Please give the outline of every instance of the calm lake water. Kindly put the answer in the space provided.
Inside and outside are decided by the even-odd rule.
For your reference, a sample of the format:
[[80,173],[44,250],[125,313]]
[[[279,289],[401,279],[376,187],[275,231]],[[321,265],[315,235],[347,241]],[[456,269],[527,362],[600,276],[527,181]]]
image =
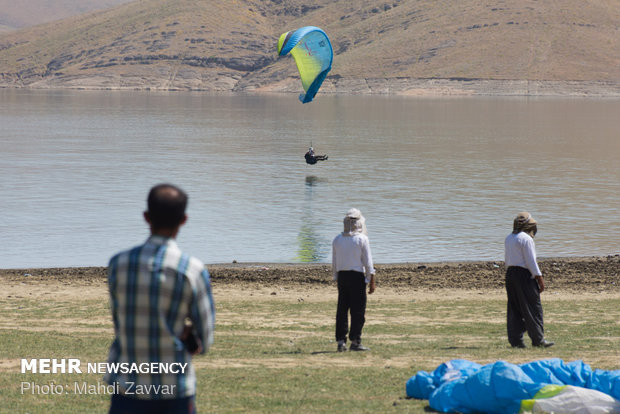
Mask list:
[[[0,268],[105,265],[114,252],[141,243],[149,234],[142,218],[147,190],[159,181],[177,183],[189,193],[188,222],[179,235],[180,247],[208,263],[245,262],[330,262],[332,238],[342,230],[342,217],[349,207],[360,208],[366,217],[374,258],[377,263],[491,259],[503,261],[503,241],[517,212],[527,209],[540,222],[536,245],[540,257],[620,254],[620,99],[427,98],[318,95],[317,100],[302,106],[295,95],[259,96],[220,96],[186,93],[0,90],[0,232],[3,242],[0,252]],[[309,167],[302,157],[311,143],[319,153],[329,154],[329,161]]]

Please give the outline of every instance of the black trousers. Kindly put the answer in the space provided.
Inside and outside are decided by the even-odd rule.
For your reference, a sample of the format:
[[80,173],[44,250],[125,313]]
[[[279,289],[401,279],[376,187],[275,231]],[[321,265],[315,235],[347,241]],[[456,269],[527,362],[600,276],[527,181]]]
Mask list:
[[[365,277],[363,273],[354,271],[340,271],[338,274],[338,301],[336,319],[336,341],[346,341],[347,333],[349,334],[349,339],[353,342],[360,342],[362,331],[365,321],[365,314],[367,299]],[[348,315],[350,311],[351,319],[350,332],[349,329]]]
[[507,330],[509,343],[514,346],[523,341],[523,332],[527,332],[534,346],[539,345],[544,338],[543,310],[540,298],[540,292],[538,284],[536,280],[532,278],[529,270],[521,267],[512,266],[507,269],[506,276],[506,288],[508,301],[507,308]]
[[145,400],[129,397],[122,394],[113,394],[111,398],[111,405],[108,414],[134,414],[138,413],[161,414],[196,414],[195,400],[195,396],[172,399],[159,399]]

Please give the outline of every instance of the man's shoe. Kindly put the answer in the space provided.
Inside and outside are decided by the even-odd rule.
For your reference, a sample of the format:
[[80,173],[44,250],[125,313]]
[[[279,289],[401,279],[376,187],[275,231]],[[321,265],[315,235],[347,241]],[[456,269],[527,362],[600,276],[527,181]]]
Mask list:
[[338,352],[345,352],[346,350],[346,344],[344,343],[338,343]]
[[370,351],[370,348],[364,346],[360,344],[352,343],[350,347],[350,351]]
[[538,347],[542,347],[546,348],[550,347],[554,345],[554,342],[550,341],[548,341],[545,339],[544,339],[538,344],[533,346]]
[[518,343],[510,346],[512,346],[512,348],[522,348],[520,349],[526,348],[526,347],[525,343],[521,341],[521,342]]

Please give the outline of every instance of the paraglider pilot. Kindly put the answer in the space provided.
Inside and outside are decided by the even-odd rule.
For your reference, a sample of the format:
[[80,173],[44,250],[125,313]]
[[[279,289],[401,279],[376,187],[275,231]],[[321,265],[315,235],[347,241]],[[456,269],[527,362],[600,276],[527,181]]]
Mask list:
[[315,155],[313,148],[314,147],[310,147],[308,151],[304,156],[307,164],[313,165],[317,163],[317,161],[323,161],[328,159],[328,155]]

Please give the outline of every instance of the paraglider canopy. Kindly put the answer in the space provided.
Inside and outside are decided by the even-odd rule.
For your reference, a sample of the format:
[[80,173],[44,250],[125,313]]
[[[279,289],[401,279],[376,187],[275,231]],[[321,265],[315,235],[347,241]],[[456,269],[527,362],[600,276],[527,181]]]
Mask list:
[[302,103],[306,103],[312,101],[328,73],[331,69],[333,58],[333,51],[331,43],[325,32],[320,28],[313,26],[307,26],[296,30],[283,33],[278,40],[277,51],[280,56],[284,56],[290,53],[294,58],[299,71],[305,94],[300,94],[299,98]]

